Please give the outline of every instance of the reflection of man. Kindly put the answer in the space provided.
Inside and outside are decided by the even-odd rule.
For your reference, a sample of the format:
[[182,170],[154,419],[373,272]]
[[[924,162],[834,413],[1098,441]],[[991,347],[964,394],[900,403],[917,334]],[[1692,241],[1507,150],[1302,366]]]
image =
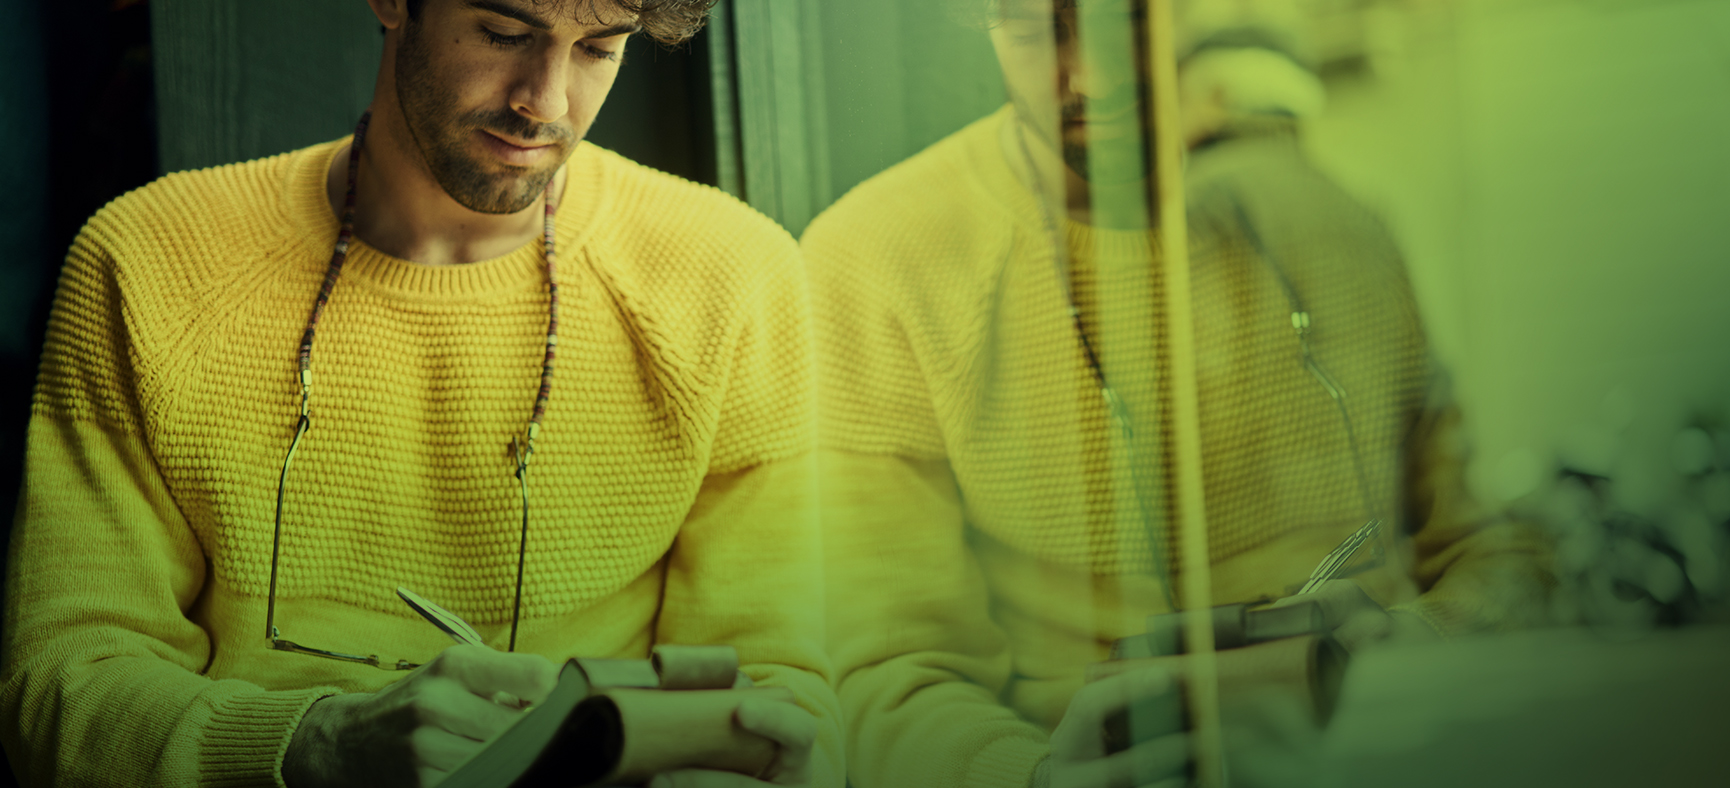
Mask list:
[[[818,335],[831,640],[847,722],[850,778],[861,788],[910,785],[1140,785],[1177,777],[1185,757],[1182,737],[1155,738],[1126,753],[1102,758],[1098,722],[1127,696],[1163,689],[1162,677],[1126,673],[1119,683],[1083,686],[1083,669],[1169,604],[1153,573],[1155,546],[1131,528],[1113,478],[1122,463],[1098,378],[1157,390],[1156,354],[1135,356],[1138,324],[1154,330],[1160,283],[1154,241],[1146,231],[1111,227],[1090,209],[1109,190],[1141,187],[1142,175],[1098,169],[1086,143],[1136,133],[1137,111],[1096,117],[1134,87],[1079,55],[1073,4],[1042,11],[1011,2],[991,32],[1013,103],[859,187],[814,222],[801,242],[812,272]],[[1415,305],[1397,253],[1383,228],[1298,156],[1289,119],[1248,113],[1229,91],[1217,103],[1224,117],[1195,129],[1203,148],[1191,162],[1192,262],[1202,440],[1215,602],[1241,602],[1289,595],[1324,555],[1376,510],[1397,527],[1380,564],[1318,593],[1338,637],[1353,649],[1395,636],[1420,639],[1512,626],[1531,616],[1542,585],[1534,541],[1473,514],[1459,489],[1458,458],[1450,455],[1454,414],[1436,399]],[[1344,391],[1350,422],[1303,359],[1291,314],[1314,317],[1306,339],[1333,386]],[[1063,162],[1067,216],[1040,208],[1045,170]],[[1231,79],[1195,82],[1230,91]]]
[[[630,33],[678,42],[700,28],[708,2],[530,2],[526,0],[370,0],[387,34],[371,115],[353,138],[245,164],[170,176],[113,203],[93,218],[70,252],[50,326],[30,430],[27,485],[8,576],[1,726],[10,760],[29,783],[90,785],[432,785],[550,689],[557,661],[576,655],[642,657],[655,642],[733,644],[757,684],[791,687],[800,704],[742,704],[736,722],[781,744],[773,784],[839,784],[837,762],[812,740],[837,736],[814,608],[816,536],[809,507],[812,400],[805,296],[794,243],[769,221],[729,199],[580,142],[611,87]],[[474,624],[490,647],[456,646],[394,597],[406,585]],[[400,674],[398,660],[429,664]],[[727,785],[764,784],[729,774]]]

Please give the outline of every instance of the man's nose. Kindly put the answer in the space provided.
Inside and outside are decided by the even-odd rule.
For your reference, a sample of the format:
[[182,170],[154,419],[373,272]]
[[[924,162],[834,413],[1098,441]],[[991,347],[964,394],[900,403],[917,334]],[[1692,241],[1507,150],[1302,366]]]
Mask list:
[[[1133,80],[1133,49],[1122,45],[1128,42],[1089,42],[1072,37],[1060,50],[1059,66],[1062,71],[1061,81],[1067,93],[1090,98],[1103,98],[1111,95]],[[1103,30],[1095,33],[1111,33]]]
[[569,80],[569,57],[555,48],[534,61],[532,66],[520,77],[511,94],[511,106],[513,110],[527,118],[541,123],[552,123],[564,117],[568,110],[567,88]]

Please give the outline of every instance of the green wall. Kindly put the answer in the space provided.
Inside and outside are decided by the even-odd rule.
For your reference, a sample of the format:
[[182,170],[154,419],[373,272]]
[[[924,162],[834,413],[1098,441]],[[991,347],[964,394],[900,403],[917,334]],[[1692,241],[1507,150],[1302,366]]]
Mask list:
[[909,0],[864,3],[824,3],[821,8],[822,56],[825,78],[822,105],[828,116],[831,201],[864,179],[908,157],[968,123],[990,113],[1005,101],[1002,80],[986,31],[965,27],[941,11],[944,3]]
[[378,25],[367,4],[358,0],[248,0],[157,0],[151,3],[154,64],[159,117],[160,167],[165,172],[203,167],[267,156],[340,137],[349,132],[370,99],[382,47]]

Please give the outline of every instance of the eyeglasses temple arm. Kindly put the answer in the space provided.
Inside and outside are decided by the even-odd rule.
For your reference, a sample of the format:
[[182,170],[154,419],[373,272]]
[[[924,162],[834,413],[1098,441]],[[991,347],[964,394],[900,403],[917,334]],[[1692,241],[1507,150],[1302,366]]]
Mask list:
[[310,429],[310,420],[306,410],[306,385],[308,376],[303,371],[302,410],[294,437],[286,454],[280,475],[276,499],[267,606],[266,638],[274,642],[277,637],[277,631],[274,625],[274,606],[277,584],[284,495],[287,472],[303,435]]

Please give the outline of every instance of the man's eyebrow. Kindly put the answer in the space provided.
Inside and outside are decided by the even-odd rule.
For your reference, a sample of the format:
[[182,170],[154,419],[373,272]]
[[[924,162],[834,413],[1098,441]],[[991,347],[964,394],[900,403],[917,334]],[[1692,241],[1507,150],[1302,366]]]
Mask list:
[[588,34],[586,38],[605,38],[622,35],[630,35],[640,32],[642,29],[641,25],[633,22],[617,24]]
[[467,0],[468,7],[489,12],[510,18],[537,29],[545,31],[552,29],[552,24],[548,21],[525,10],[497,0]]
[[[525,10],[498,0],[468,0],[467,5],[472,8],[511,18],[537,29],[545,31],[553,29],[552,23]],[[610,26],[606,28],[588,33],[584,38],[606,38],[621,35],[630,35],[641,31],[641,26],[633,21]]]

